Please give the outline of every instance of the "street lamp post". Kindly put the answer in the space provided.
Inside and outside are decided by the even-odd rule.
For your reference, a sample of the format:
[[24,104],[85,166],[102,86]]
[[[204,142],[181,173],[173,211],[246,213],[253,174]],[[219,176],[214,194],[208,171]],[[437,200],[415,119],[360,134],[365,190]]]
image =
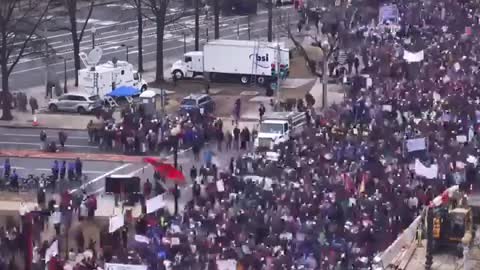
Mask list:
[[64,62],[64,93],[67,93],[67,58],[63,58]]
[[428,207],[427,210],[426,224],[427,226],[427,238],[426,253],[425,270],[430,270],[432,266],[433,262],[433,255],[432,257],[433,249],[433,211],[432,207]]
[[237,39],[240,39],[240,31],[239,22],[237,19]]
[[97,27],[93,26],[91,28],[91,33],[92,45],[92,49],[95,48],[95,38],[96,28]]
[[121,44],[121,46],[126,48],[126,60],[128,63],[129,59],[129,48],[133,46],[130,46],[125,44]]
[[187,33],[183,32],[183,41],[184,53],[186,53],[187,49],[186,38],[186,34]]
[[327,104],[328,104],[327,100],[328,96],[328,84],[328,57],[327,59],[328,51],[330,46],[328,41],[329,40],[325,39],[321,41],[321,46],[323,53],[323,64],[322,85],[322,108],[326,108]]
[[[174,154],[173,152],[174,161],[174,165],[175,169],[178,169],[178,150],[179,144],[178,146],[179,140],[179,135],[181,131],[181,129],[179,125],[173,129],[171,133],[172,134],[173,144],[173,148]],[[174,214],[176,215],[178,214],[179,202],[178,203],[179,197],[179,191],[178,184],[175,184],[174,189]]]
[[247,18],[248,30],[248,40],[252,39],[251,38],[251,34],[250,23],[250,14]]

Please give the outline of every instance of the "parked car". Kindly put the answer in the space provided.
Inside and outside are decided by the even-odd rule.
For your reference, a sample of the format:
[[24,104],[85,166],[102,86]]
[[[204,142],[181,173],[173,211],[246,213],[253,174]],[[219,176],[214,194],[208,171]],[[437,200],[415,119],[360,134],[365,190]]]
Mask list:
[[195,110],[198,110],[202,113],[213,113],[215,110],[215,103],[213,99],[208,95],[204,94],[192,94],[183,98],[180,105],[180,113],[188,113]]
[[85,93],[68,93],[61,96],[57,99],[53,99],[49,101],[48,107],[51,112],[56,112],[60,111],[69,112],[76,112],[82,114],[90,113],[102,107],[103,104],[102,101],[98,95],[92,95]]

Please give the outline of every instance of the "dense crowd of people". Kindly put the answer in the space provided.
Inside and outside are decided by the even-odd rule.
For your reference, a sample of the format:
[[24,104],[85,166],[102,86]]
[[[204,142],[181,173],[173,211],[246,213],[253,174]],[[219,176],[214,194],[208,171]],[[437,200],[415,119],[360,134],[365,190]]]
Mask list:
[[[179,215],[174,216],[163,210],[138,218],[134,227],[135,240],[131,238],[126,227],[106,236],[102,242],[104,262],[146,264],[152,269],[219,269],[218,265],[236,261],[236,269],[367,269],[373,265],[373,258],[388,246],[413,220],[424,206],[449,186],[456,184],[465,192],[478,181],[477,166],[480,114],[480,97],[477,60],[480,49],[478,45],[479,16],[476,4],[465,1],[420,2],[396,1],[401,15],[399,28],[364,28],[358,38],[359,47],[355,49],[362,62],[361,75],[370,75],[367,84],[364,76],[354,76],[352,87],[343,103],[321,111],[316,110],[306,101],[309,120],[302,134],[278,145],[268,153],[247,154],[232,159],[227,170],[218,169],[211,158],[212,149],[204,157],[204,166],[190,170],[191,186],[193,198]],[[245,148],[255,135],[255,131],[224,131],[220,121],[194,121],[190,118],[176,121],[165,138],[171,145],[180,133],[185,144],[198,137],[217,138],[217,151],[226,148]],[[153,151],[161,142],[155,134],[164,134],[155,120],[129,120],[125,117],[122,126],[112,128],[112,136],[98,136],[98,130],[88,128],[93,141],[113,149],[117,130],[141,130],[142,138],[153,137],[153,143],[144,143]],[[118,140],[123,151],[141,151],[141,140],[126,131]],[[412,61],[406,54],[418,56],[420,52],[424,56]],[[144,189],[146,197],[154,196],[150,188]],[[134,256],[125,250],[135,250]],[[118,249],[113,243],[121,243]]]
[[[231,162],[231,172],[197,177],[193,186],[194,199],[179,218],[173,218],[167,223],[150,221],[150,230],[160,230],[161,239],[151,236],[155,253],[163,254],[159,257],[167,266],[155,264],[154,269],[217,269],[217,263],[230,259],[237,261],[242,269],[355,269],[366,269],[371,266],[373,257],[388,246],[400,232],[410,224],[421,208],[449,186],[455,184],[467,191],[477,180],[477,133],[480,114],[480,94],[478,90],[477,37],[472,33],[479,29],[476,7],[469,3],[448,1],[449,9],[425,2],[403,4],[400,0],[399,7],[403,22],[399,30],[366,28],[360,51],[364,67],[361,73],[370,75],[372,85],[362,82],[362,78],[356,78],[347,99],[344,103],[320,112],[310,109],[311,121],[301,135],[275,147],[276,158],[261,155],[245,156]],[[421,52],[425,55],[422,60],[412,60],[402,55]],[[422,21],[412,22],[412,12],[417,12]]]

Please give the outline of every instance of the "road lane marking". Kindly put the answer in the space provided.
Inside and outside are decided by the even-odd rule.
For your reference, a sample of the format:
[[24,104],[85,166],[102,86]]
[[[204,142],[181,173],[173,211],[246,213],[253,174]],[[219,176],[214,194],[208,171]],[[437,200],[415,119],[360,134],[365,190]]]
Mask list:
[[[14,75],[27,72],[38,70],[42,70],[46,67],[42,66],[37,67],[13,72],[10,74]],[[177,50],[184,47],[183,43],[182,45],[178,46],[176,46],[164,49],[164,52],[175,50]],[[251,34],[262,31],[263,31],[268,28],[266,27],[262,27],[264,28],[258,28],[254,30],[251,31]],[[112,54],[121,53],[118,51],[111,51],[103,54],[103,56]],[[143,48],[145,51],[145,47],[156,45],[156,42],[152,42],[154,43],[150,43],[144,44]],[[223,38],[228,37],[236,37],[238,33],[233,33],[235,34],[224,35],[222,36]],[[156,54],[156,51],[150,51],[152,52],[147,52],[142,55],[147,55]],[[63,62],[56,63],[49,65],[51,66],[60,65],[64,65],[64,63]],[[75,71],[75,69],[68,69],[67,72]],[[165,40],[168,41],[176,41],[174,37],[173,39],[169,40]],[[73,63],[73,60],[69,60],[71,61],[67,61],[67,63]],[[57,72],[57,74],[63,74],[63,70],[62,72]],[[134,52],[132,52],[128,54],[134,54]],[[205,38],[200,39],[205,41]]]
[[[113,30],[105,32],[98,34],[98,37],[96,38],[96,42],[101,42],[102,40],[106,40],[114,38],[116,39],[120,36],[130,36],[134,35],[132,40],[136,40],[137,35],[135,35],[137,31],[129,31],[123,32],[123,30],[121,34],[116,34],[104,36],[100,34],[114,32],[119,31],[118,30]],[[72,50],[62,51],[58,52],[57,55],[63,55],[72,53],[73,48],[71,43],[64,44],[57,46],[53,46],[53,50],[54,49],[58,51],[61,48],[68,48],[72,47]],[[144,28],[144,37],[148,37],[148,33],[151,29],[153,36],[156,30],[156,26],[148,27]],[[188,30],[188,26],[187,28],[176,29],[170,30],[164,30],[167,32],[182,32]],[[92,41],[84,39],[79,43],[85,45],[83,46],[89,45]],[[255,21],[254,25],[255,24],[263,23],[268,21],[268,19],[260,19],[262,20]],[[237,27],[236,25],[230,25],[232,26],[221,28],[224,30],[228,30],[229,27],[233,29]],[[40,59],[45,59],[42,57],[38,57],[28,60],[32,61]],[[238,18],[231,18],[224,20],[227,21],[235,20]],[[164,42],[167,41],[174,40],[172,39],[165,39]],[[59,64],[59,63],[55,63],[51,65]],[[13,55],[13,57],[17,55]],[[62,60],[61,64],[63,64]]]
[[[38,137],[39,139],[39,134],[18,134],[6,133],[2,133],[4,134],[0,134],[0,136],[6,136],[23,137]],[[84,139],[88,140],[89,138],[85,136],[68,136],[68,133],[67,135],[67,139]],[[47,138],[56,136],[57,135],[52,135],[47,133]]]
[[[85,170],[83,171],[82,172],[82,173],[89,174],[104,174],[108,172],[103,171],[89,170]],[[36,168],[32,170],[41,171],[51,171],[51,168]]]
[[69,191],[70,194],[74,193],[80,189],[82,189],[86,187],[87,186],[99,181],[104,178],[110,175],[127,167],[133,165],[130,163],[126,163],[128,164],[124,164],[112,170],[101,175],[100,176],[89,181],[88,182],[81,185],[80,188],[72,189],[74,190]]

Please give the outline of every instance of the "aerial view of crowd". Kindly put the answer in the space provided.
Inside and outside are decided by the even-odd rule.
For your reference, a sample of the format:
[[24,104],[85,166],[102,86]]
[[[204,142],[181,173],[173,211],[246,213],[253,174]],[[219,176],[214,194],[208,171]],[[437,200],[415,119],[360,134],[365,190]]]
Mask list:
[[[144,215],[136,221],[135,239],[128,238],[123,230],[116,231],[110,241],[121,240],[122,247],[103,252],[103,262],[127,263],[125,250],[133,249],[139,257],[135,264],[143,264],[155,269],[367,269],[374,264],[374,257],[387,248],[433,198],[453,184],[467,191],[478,181],[477,166],[480,114],[480,87],[478,59],[480,52],[477,32],[480,28],[478,3],[463,1],[420,2],[396,1],[401,16],[398,28],[360,27],[362,34],[357,36],[359,45],[351,51],[361,59],[361,76],[354,76],[353,69],[345,68],[353,82],[343,102],[320,111],[308,106],[309,121],[301,134],[275,146],[269,153],[250,153],[231,159],[229,168],[216,168],[210,158],[198,173],[196,167],[190,171],[191,185],[182,188],[192,190],[193,198],[177,216],[161,211]],[[209,139],[219,139],[218,150],[228,144],[218,123],[212,125],[219,135]],[[189,122],[181,125],[203,134],[206,130]],[[154,122],[152,127],[142,129],[146,134],[159,128]],[[147,198],[154,196],[149,188]]]

